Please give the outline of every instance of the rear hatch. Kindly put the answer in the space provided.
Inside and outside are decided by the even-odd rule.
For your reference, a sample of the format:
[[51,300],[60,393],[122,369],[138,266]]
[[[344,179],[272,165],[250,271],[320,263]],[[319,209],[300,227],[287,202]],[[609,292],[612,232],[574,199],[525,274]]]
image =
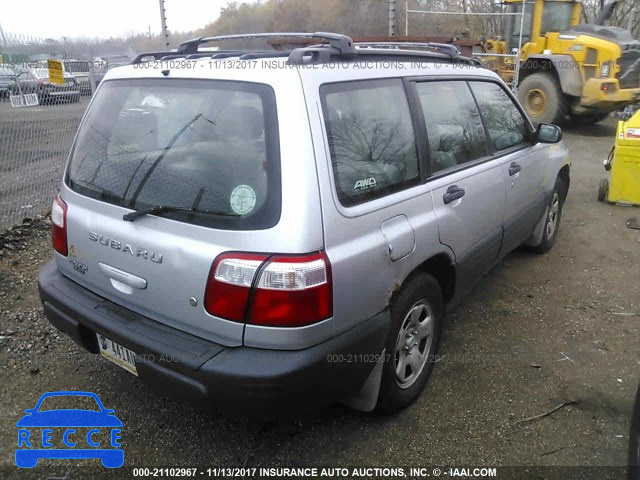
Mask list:
[[67,204],[67,224],[68,257],[57,256],[59,269],[68,277],[115,303],[166,324],[230,346],[241,345],[244,324],[210,316],[203,307],[206,284],[213,260],[221,253],[234,250],[253,251],[274,246],[272,242],[260,243],[255,231],[270,230],[279,223],[282,202],[278,129],[274,91],[267,85],[244,82],[178,78],[135,78],[108,80],[101,85],[79,130],[67,170],[61,197]]

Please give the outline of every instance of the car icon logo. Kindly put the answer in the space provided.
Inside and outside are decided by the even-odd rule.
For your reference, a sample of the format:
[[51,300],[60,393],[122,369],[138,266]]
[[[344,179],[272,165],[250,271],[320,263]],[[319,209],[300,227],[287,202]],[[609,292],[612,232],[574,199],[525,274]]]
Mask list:
[[[107,468],[120,468],[124,462],[124,452],[120,444],[122,423],[115,415],[113,409],[106,409],[96,394],[91,392],[70,391],[46,392],[39,399],[34,408],[25,410],[26,414],[16,424],[18,431],[18,443],[15,453],[15,464],[21,468],[34,468],[40,459],[100,459],[103,466]],[[67,404],[78,404],[82,403],[83,408],[66,408]],[[49,408],[63,404],[65,408]]]

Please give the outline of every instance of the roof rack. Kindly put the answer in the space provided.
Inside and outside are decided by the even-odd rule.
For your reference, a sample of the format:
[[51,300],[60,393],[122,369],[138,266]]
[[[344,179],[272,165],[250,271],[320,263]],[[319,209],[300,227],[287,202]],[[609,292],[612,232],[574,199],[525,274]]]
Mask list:
[[354,44],[357,47],[388,49],[403,49],[400,47],[409,48],[424,48],[448,55],[452,60],[456,60],[460,58],[460,53],[456,46],[451,44],[437,43],[429,42],[425,43],[421,42],[358,42]]
[[[150,60],[165,60],[181,58],[191,59],[208,57],[214,59],[237,57],[243,60],[265,58],[288,57],[289,64],[298,65],[313,63],[326,63],[336,58],[349,59],[372,57],[379,59],[383,57],[391,58],[397,61],[407,61],[418,58],[427,58],[438,61],[467,63],[473,65],[479,64],[475,60],[462,56],[455,45],[431,42],[354,42],[349,36],[325,32],[306,33],[286,32],[212,36],[197,38],[183,42],[175,52],[153,52],[140,54],[133,60],[134,64]],[[231,40],[260,39],[272,39],[274,38],[319,39],[321,43],[294,48],[289,52],[285,51],[243,50],[233,49],[208,52],[199,50],[200,46],[207,43]]]
[[198,53],[199,46],[206,43],[229,40],[257,39],[262,38],[279,38],[283,37],[300,38],[316,38],[328,41],[330,46],[337,50],[342,55],[354,54],[355,52],[352,39],[345,35],[326,32],[305,33],[297,32],[279,32],[275,33],[259,33],[249,34],[227,35],[204,37],[197,38],[183,42],[178,48],[178,52],[184,54],[193,54]]

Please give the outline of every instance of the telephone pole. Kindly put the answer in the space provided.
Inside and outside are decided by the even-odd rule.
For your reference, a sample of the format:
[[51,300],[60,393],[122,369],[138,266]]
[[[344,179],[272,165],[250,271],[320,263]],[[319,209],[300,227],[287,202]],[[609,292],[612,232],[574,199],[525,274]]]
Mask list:
[[164,36],[165,40],[165,45],[168,49],[170,45],[169,40],[169,32],[167,28],[165,11],[164,0],[159,0],[159,1],[161,20],[162,35]]
[[389,37],[395,37],[397,34],[397,28],[396,5],[396,0],[388,0],[389,6]]

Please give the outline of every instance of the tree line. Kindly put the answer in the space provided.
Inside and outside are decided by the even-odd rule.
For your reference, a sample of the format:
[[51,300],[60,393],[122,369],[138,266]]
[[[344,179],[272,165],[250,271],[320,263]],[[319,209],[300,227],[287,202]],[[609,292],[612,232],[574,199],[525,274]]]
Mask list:
[[[221,10],[221,17],[193,33],[197,36],[276,31],[333,31],[358,36],[384,36],[388,34],[388,2],[384,0],[264,0],[251,3],[231,2]],[[409,14],[409,33],[413,35],[452,36],[464,36],[476,39],[482,37],[491,38],[504,33],[504,17],[473,16],[473,13],[504,13],[507,7],[500,0],[409,0],[408,9],[445,12],[461,12],[470,14],[465,16]],[[640,7],[637,0],[620,0],[610,24],[626,28],[630,27],[636,39],[640,34]],[[603,0],[583,0],[583,21],[592,23],[597,19]],[[396,19],[398,35],[405,35],[405,0],[397,0]]]
[[[181,42],[190,38],[202,36],[260,32],[295,31],[332,31],[357,36],[387,36],[389,29],[388,0],[256,0],[249,2],[230,1],[222,10],[219,17],[197,30],[190,32],[171,32],[170,38],[171,48],[176,48]],[[467,37],[471,39],[494,38],[504,32],[504,17],[473,16],[473,13],[505,12],[505,5],[497,0],[408,0],[409,9],[445,12],[466,12],[467,16],[409,14],[408,23],[410,35],[449,36]],[[166,47],[163,35],[136,34],[132,33],[125,38],[68,40],[64,43],[50,39],[50,50],[56,49],[71,58],[84,59],[92,58],[102,53],[134,51],[138,52],[162,50]],[[640,7],[637,0],[620,0],[610,24],[626,28],[630,27],[636,39],[640,34]],[[594,22],[601,8],[602,0],[583,0],[583,21]],[[405,0],[397,0],[396,21],[398,35],[405,35]],[[177,0],[172,8],[179,8]],[[634,6],[637,10],[634,17]]]

